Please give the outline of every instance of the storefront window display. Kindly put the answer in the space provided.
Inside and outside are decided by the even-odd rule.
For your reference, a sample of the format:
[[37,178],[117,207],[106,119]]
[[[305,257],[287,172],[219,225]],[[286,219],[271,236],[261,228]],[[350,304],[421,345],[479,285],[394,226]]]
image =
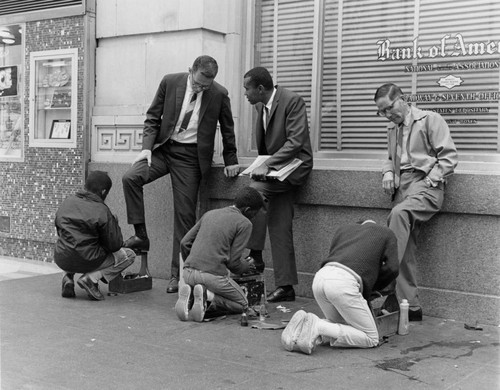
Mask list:
[[22,161],[23,157],[24,139],[24,130],[22,102],[23,88],[22,76],[23,62],[23,25],[11,25],[9,26],[0,26],[0,161]]
[[30,139],[30,146],[47,147],[76,147],[76,91],[77,69],[76,63],[77,49],[65,49],[49,51],[35,52],[30,53],[30,66],[34,71],[34,75],[31,79]]

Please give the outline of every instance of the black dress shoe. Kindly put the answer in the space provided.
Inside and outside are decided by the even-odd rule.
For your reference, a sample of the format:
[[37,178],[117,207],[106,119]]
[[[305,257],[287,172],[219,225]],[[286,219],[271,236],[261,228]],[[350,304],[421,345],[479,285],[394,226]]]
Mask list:
[[295,301],[295,293],[293,287],[286,288],[282,287],[278,287],[276,290],[267,296],[267,301],[271,303],[285,301]]
[[169,293],[177,293],[178,291],[178,279],[175,277],[171,277],[166,292]]
[[144,239],[141,238],[135,235],[133,236],[132,236],[124,242],[123,247],[132,249],[135,251],[149,252],[150,243],[148,238]]
[[410,308],[408,313],[409,321],[415,322],[417,321],[421,321],[423,320],[423,316],[422,309],[420,308],[413,308],[415,309]]
[[105,299],[104,295],[100,292],[98,285],[98,284],[93,282],[87,274],[85,274],[79,278],[77,282],[80,287],[86,291],[88,295],[91,299],[100,301]]
[[255,265],[256,272],[259,273],[263,273],[265,268],[265,264],[264,262],[254,258],[250,256],[249,256],[244,259],[244,260],[250,263]]
[[71,277],[67,274],[65,274],[62,280],[62,297],[67,298],[72,298],[76,297],[74,289],[75,286],[73,278]]

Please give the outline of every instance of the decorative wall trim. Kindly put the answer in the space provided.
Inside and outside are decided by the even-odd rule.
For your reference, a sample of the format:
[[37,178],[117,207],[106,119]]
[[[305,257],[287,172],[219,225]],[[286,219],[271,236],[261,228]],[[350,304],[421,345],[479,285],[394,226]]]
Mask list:
[[92,160],[100,162],[121,162],[130,163],[142,148],[143,123],[145,119],[141,116],[95,116],[92,122]]
[[[144,121],[144,116],[123,116],[110,115],[106,116],[94,116],[92,119],[92,150],[91,154],[93,162],[104,162],[131,163],[136,156],[142,149],[142,141]],[[220,128],[218,125],[214,142],[214,149],[213,164],[223,164],[222,152],[223,150],[222,138],[220,134]]]

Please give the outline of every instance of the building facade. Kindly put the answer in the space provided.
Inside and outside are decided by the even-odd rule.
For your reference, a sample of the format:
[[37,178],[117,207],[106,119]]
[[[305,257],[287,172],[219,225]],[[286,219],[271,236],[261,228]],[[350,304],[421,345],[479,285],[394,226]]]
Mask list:
[[[299,193],[294,229],[300,282],[297,290],[300,295],[311,296],[311,279],[328,250],[332,233],[337,226],[368,216],[383,224],[391,207],[381,188],[381,166],[386,154],[386,121],[377,117],[373,97],[376,88],[387,81],[400,84],[409,103],[441,113],[448,123],[459,152],[459,167],[447,186],[447,197],[442,212],[425,225],[420,238],[419,265],[422,299],[426,314],[498,324],[500,317],[500,222],[499,86],[500,74],[500,4],[487,0],[442,1],[438,4],[429,0],[346,1],[340,0],[194,0],[178,2],[150,0],[146,8],[143,1],[59,1],[56,8],[0,15],[0,36],[15,41],[13,47],[4,42],[0,75],[10,73],[12,84],[0,98],[0,158],[2,194],[0,202],[0,255],[50,261],[55,234],[52,217],[60,201],[80,187],[88,169],[108,170],[115,183],[107,202],[119,216],[125,237],[133,232],[127,224],[120,178],[141,148],[142,126],[146,112],[163,74],[188,70],[196,56],[207,53],[217,59],[220,70],[216,80],[229,89],[238,142],[240,164],[248,164],[257,153],[252,132],[254,113],[243,95],[243,73],[258,64],[271,70],[276,83],[300,93],[306,99],[316,165],[308,183]],[[172,203],[169,177],[145,187],[148,224],[152,243],[150,266],[154,277],[167,277],[172,231]],[[218,144],[211,181],[200,193],[201,211],[228,204],[247,178],[224,179]],[[269,289],[272,283],[272,260],[267,245],[265,252]],[[21,130],[16,139],[14,127],[21,117]],[[14,38],[2,36],[15,31]]]
[[3,88],[0,92],[0,177],[1,188],[0,207],[0,255],[20,257],[51,261],[55,234],[53,219],[55,211],[62,200],[81,186],[89,156],[89,131],[90,111],[89,86],[93,78],[95,15],[92,4],[76,1],[54,1],[50,4],[41,5],[36,1],[4,2],[0,5],[0,35],[2,39],[0,48]]

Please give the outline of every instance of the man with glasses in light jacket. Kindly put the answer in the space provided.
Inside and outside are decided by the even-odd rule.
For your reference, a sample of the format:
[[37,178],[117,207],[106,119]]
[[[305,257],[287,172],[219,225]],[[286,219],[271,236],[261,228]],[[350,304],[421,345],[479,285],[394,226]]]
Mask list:
[[396,288],[398,300],[407,299],[410,305],[409,321],[422,321],[422,309],[418,298],[416,254],[416,241],[422,223],[431,219],[442,207],[446,180],[452,174],[458,162],[457,151],[446,122],[440,115],[434,112],[421,110],[406,103],[403,99],[403,92],[396,84],[388,83],[379,87],[375,93],[374,100],[378,108],[377,114],[387,118],[391,123],[388,127],[388,159],[384,162],[382,185],[385,192],[393,197],[394,205],[388,218],[388,226],[396,235],[398,242],[398,255],[400,266]]

